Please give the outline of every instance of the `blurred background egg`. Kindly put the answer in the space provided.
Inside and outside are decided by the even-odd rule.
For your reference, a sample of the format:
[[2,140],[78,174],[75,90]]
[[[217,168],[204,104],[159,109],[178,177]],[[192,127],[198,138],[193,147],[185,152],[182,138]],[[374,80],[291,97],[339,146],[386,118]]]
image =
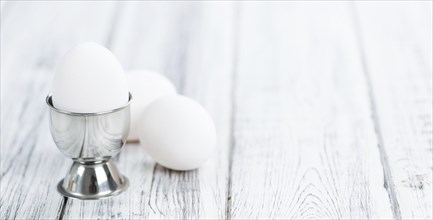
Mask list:
[[68,51],[58,64],[52,86],[52,93],[53,105],[59,109],[79,113],[93,113],[112,110],[123,106],[129,101],[129,91],[127,81],[123,70],[119,62],[109,50],[102,46],[95,43],[87,42],[80,44]]
[[164,96],[176,94],[176,89],[174,85],[165,77],[161,74],[155,72],[144,70],[132,70],[126,72],[129,87],[133,97],[131,104],[131,124],[130,132],[128,137],[128,141],[138,141],[138,133],[139,119],[141,115],[149,104],[159,98]]
[[140,141],[148,153],[156,162],[165,167],[176,170],[189,170],[198,168],[211,156],[215,148],[216,142],[216,131],[214,123],[212,119],[205,109],[195,101],[187,97],[179,95],[171,95],[159,99],[151,103],[144,112],[140,120],[139,135]]

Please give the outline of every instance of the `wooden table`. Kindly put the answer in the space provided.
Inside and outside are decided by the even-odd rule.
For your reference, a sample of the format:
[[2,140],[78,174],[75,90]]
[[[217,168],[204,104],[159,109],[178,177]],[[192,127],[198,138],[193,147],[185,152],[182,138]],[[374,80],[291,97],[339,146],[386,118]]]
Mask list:
[[[167,2],[121,2],[33,1],[1,2],[1,180],[0,219],[104,219],[109,218],[250,219],[303,218],[338,219],[432,219],[432,2],[348,2]],[[44,98],[49,93],[56,63],[69,48],[84,40],[98,42],[112,50],[126,70],[145,68],[163,73],[174,82],[180,92],[195,99],[205,106],[215,120],[218,132],[218,151],[202,168],[188,172],[174,172],[157,165],[139,144],[127,144],[116,159],[119,169],[130,179],[131,185],[127,192],[113,198],[96,201],[82,201],[62,197],[56,190],[56,185],[73,161],[62,156],[52,140],[48,126],[48,113]]]

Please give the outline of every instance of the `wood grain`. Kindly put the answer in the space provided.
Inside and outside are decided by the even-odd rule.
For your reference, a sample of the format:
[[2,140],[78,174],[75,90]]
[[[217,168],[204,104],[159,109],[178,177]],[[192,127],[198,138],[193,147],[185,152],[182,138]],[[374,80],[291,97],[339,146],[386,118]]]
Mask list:
[[255,2],[241,5],[239,52],[235,91],[234,135],[235,139],[231,172],[231,217],[235,219],[241,218],[300,219],[368,219],[393,218],[387,192],[385,188],[377,140],[369,106],[368,89],[364,75],[353,21],[348,3],[342,2],[336,4],[312,2]]
[[48,126],[47,110],[44,100],[50,89],[55,63],[66,50],[81,41],[89,41],[104,42],[110,28],[110,20],[114,4],[100,4],[90,3],[84,6],[78,3],[70,2],[51,3],[47,2],[8,2],[5,9],[7,13],[2,17],[1,34],[1,177],[0,219],[53,219],[60,216],[63,201],[63,197],[56,191],[57,182],[62,178],[72,162],[60,154],[51,138]]
[[[31,1],[7,2],[1,1],[1,90],[0,219],[273,219],[432,219],[433,150],[432,123],[432,2],[284,2],[201,2],[141,1],[117,2]],[[171,171],[155,164],[139,143],[128,143],[115,160],[120,170],[132,182],[128,191],[116,197],[97,201],[84,201],[63,198],[56,190],[56,186],[72,162],[57,150],[49,131],[44,97],[49,91],[56,62],[69,48],[82,41],[96,41],[112,50],[126,70],[142,68],[162,73],[172,80],[180,93],[190,96],[205,106],[215,120],[218,133],[218,149],[214,157],[198,170],[187,172]]]
[[120,13],[120,19],[116,26],[111,48],[126,69],[145,68],[165,74],[174,82],[180,92],[193,98],[205,106],[216,122],[218,133],[218,150],[216,155],[198,170],[186,172],[171,171],[155,164],[139,144],[128,144],[119,156],[119,168],[130,179],[131,185],[128,191],[116,197],[99,201],[87,201],[69,200],[65,208],[64,219],[129,218],[204,219],[202,218],[221,219],[226,218],[226,187],[227,183],[230,109],[231,98],[230,94],[232,70],[233,26],[234,13],[232,3],[211,3],[136,2],[125,4]]
[[389,187],[395,194],[393,200],[394,211],[397,218],[410,219],[432,219],[432,157],[432,132],[432,102],[432,60],[432,1],[428,2],[400,2],[392,4],[386,3],[356,3],[358,17],[366,71],[373,100],[373,108],[376,127],[376,131],[380,137],[380,146],[383,150],[384,167],[388,169]]

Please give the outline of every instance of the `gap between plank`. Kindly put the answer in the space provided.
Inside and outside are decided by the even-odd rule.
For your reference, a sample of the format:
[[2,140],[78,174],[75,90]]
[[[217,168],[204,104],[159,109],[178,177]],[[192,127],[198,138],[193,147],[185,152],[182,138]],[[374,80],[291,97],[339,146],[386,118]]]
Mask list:
[[107,48],[111,50],[113,49],[115,32],[116,32],[116,29],[118,29],[120,17],[123,11],[123,6],[122,2],[118,2],[115,8],[112,19],[111,20],[111,26],[108,32],[108,36],[106,41],[105,43]]
[[364,43],[362,39],[361,32],[361,28],[359,19],[359,15],[356,8],[356,5],[353,1],[351,4],[351,8],[353,12],[353,17],[355,29],[356,38],[358,46],[360,53],[361,64],[364,77],[365,78],[368,92],[368,97],[370,105],[371,116],[374,126],[375,133],[377,138],[379,151],[384,175],[384,187],[388,194],[391,205],[392,211],[394,218],[400,220],[402,219],[398,201],[396,196],[396,192],[391,171],[391,170],[384,146],[383,137],[381,130],[378,113],[376,101],[374,95],[374,91],[372,82],[371,75],[368,69],[364,47]]
[[238,51],[239,38],[240,18],[240,3],[236,3],[234,7],[235,7],[234,12],[233,39],[234,43],[233,44],[233,48],[232,53],[233,53],[232,76],[232,82],[230,94],[231,98],[231,110],[230,125],[229,129],[230,135],[228,157],[229,161],[228,170],[227,195],[226,196],[226,219],[231,219],[232,205],[232,166],[234,155],[234,150],[236,142],[234,132],[235,127],[236,105],[236,94],[237,78],[238,56],[239,52]]
[[60,207],[58,218],[59,220],[63,220],[64,213],[66,205],[68,201],[68,197],[63,197],[62,202],[61,209]]
[[14,6],[11,4],[16,2],[6,1],[2,1],[3,3],[3,5],[0,12],[0,26],[2,25],[6,17],[8,17],[9,11],[12,9],[10,8]]

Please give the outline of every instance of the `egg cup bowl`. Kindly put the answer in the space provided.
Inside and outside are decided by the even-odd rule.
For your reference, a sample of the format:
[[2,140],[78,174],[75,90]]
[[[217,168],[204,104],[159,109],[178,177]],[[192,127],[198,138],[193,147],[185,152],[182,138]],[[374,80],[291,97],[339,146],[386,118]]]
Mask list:
[[59,182],[57,189],[63,196],[86,200],[91,199],[99,199],[114,196],[126,190],[129,185],[128,179],[119,173],[111,158],[120,152],[126,141],[129,132],[130,122],[130,102],[132,98],[130,93],[128,103],[119,108],[108,111],[95,113],[77,113],[65,111],[54,107],[52,100],[52,94],[49,94],[46,99],[50,114],[50,130],[54,141],[58,148],[65,156],[70,158],[74,161],[65,178]]

